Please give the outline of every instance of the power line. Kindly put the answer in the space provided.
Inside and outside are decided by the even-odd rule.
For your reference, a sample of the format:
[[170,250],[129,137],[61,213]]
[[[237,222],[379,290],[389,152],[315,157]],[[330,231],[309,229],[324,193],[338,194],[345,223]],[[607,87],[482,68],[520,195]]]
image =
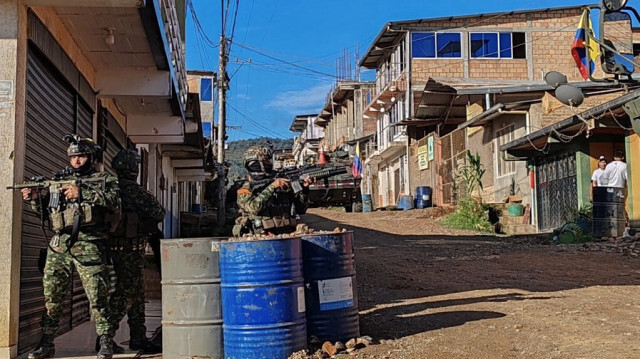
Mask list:
[[236,43],[237,46],[241,47],[254,52],[271,59],[285,64],[305,70],[314,73],[324,76],[329,77],[334,79],[337,78],[336,76],[319,71],[299,65],[285,60],[280,59],[262,52],[253,48],[250,46],[243,44]]
[[250,122],[264,130],[278,137],[282,138],[286,138],[274,131],[254,120],[245,114],[241,112],[233,106],[230,104],[228,104],[229,107],[241,116],[246,119]]
[[205,44],[213,48],[217,48],[218,44],[209,38],[203,28],[200,22],[192,2],[191,0],[188,0],[188,6],[190,10],[194,23],[196,32],[200,34],[204,40]]

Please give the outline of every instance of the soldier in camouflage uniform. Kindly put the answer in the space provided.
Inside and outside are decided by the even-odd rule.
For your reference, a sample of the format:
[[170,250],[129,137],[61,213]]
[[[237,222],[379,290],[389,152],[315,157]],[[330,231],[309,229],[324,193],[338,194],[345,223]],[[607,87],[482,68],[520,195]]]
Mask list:
[[[240,214],[233,229],[233,234],[238,237],[247,234],[278,234],[295,232],[297,223],[296,218],[298,214],[304,214],[306,210],[306,196],[311,179],[307,179],[303,185],[303,190],[296,196],[290,188],[290,181],[285,178],[275,178],[272,162],[272,150],[266,146],[253,146],[246,151],[243,157],[244,165],[250,174],[248,180],[237,191],[237,202]],[[251,181],[260,180],[273,178],[273,182],[264,189],[258,189],[252,188]]]
[[127,314],[130,331],[130,338],[129,347],[133,350],[141,350],[145,353],[156,353],[162,350],[146,338],[144,288],[142,268],[147,237],[158,230],[158,223],[165,217],[165,210],[154,196],[141,187],[137,182],[139,157],[135,150],[127,149],[119,152],[112,160],[112,168],[117,172],[122,204],[122,218],[120,224],[112,236],[111,247],[114,257],[114,262],[117,279],[116,290],[110,301],[111,315],[109,321],[116,331],[122,318]]
[[70,144],[67,150],[72,170],[65,179],[98,179],[98,181],[79,185],[66,185],[61,188],[63,197],[61,211],[43,208],[48,201],[36,189],[23,189],[22,193],[24,200],[30,200],[32,209],[50,222],[55,233],[49,243],[44,271],[43,284],[46,310],[41,321],[43,335],[36,349],[28,354],[30,359],[50,358],[55,354],[54,337],[64,310],[64,301],[69,292],[72,279],[72,266],[76,268],[87,296],[100,340],[100,349],[97,359],[111,359],[113,354],[111,343],[115,331],[108,320],[109,314],[110,271],[105,251],[105,247],[111,223],[106,219],[120,208],[120,195],[117,178],[106,173],[96,171],[94,167],[100,153],[100,148],[90,139],[68,134],[65,139]]

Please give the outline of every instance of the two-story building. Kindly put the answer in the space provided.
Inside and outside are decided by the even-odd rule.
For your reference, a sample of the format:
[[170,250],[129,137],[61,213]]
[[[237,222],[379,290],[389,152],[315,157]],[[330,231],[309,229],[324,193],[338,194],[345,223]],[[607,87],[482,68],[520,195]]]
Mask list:
[[[535,200],[530,187],[530,164],[502,156],[500,146],[560,119],[565,111],[575,111],[553,100],[553,88],[544,83],[544,75],[551,71],[563,72],[570,81],[582,81],[571,54],[571,46],[583,9],[579,6],[569,7],[390,22],[385,25],[361,60],[360,65],[377,71],[376,88],[365,111],[366,115],[378,118],[378,152],[367,159],[366,165],[372,167],[372,180],[378,180],[377,207],[392,204],[402,194],[412,194],[417,186],[432,186],[434,193],[434,202],[439,205],[453,203],[460,184],[456,182],[457,170],[464,159],[467,150],[480,154],[485,169],[483,198],[490,202],[501,202],[504,196],[514,192],[522,196],[526,204]],[[609,90],[604,88],[593,88],[580,110],[595,106],[621,95],[619,89]]]
[[[189,93],[187,86],[184,43],[185,1],[181,0],[70,0],[1,0],[0,8],[0,127],[3,137],[0,147],[0,182],[7,185],[25,180],[34,175],[50,176],[69,164],[63,135],[74,133],[94,139],[104,150],[101,167],[111,172],[111,159],[122,148],[136,148],[142,155],[140,183],[154,194],[168,211],[162,227],[166,238],[178,234],[178,214],[181,208],[189,208],[194,197],[190,192],[194,183],[204,180],[203,141],[199,93]],[[40,250],[46,248],[51,232],[41,233],[39,219],[28,209],[18,192],[2,191],[0,195],[4,210],[0,215],[0,307],[0,358],[13,358],[33,347],[40,337],[40,320],[44,307],[41,279],[37,264]],[[78,278],[75,273],[67,309],[61,323],[60,334],[89,319],[89,306]]]

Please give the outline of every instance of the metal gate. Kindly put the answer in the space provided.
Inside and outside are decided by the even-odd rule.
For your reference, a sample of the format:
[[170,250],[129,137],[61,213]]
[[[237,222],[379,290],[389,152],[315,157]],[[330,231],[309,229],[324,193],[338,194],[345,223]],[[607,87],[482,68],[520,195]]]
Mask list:
[[464,184],[456,183],[456,172],[460,165],[465,163],[467,146],[466,139],[466,129],[459,129],[437,139],[436,147],[440,147],[441,161],[436,161],[437,165],[437,171],[439,179],[436,183],[436,188],[439,196],[442,200],[441,204],[455,204],[457,200],[457,193],[459,193],[459,186]]
[[578,208],[576,158],[575,153],[571,152],[536,158],[537,182],[538,224],[540,231],[547,231],[561,226],[571,215],[572,211]]
[[[93,120],[93,111],[68,84],[64,78],[35,46],[30,45],[27,55],[26,92],[25,160],[25,178],[37,175],[49,176],[70,164],[66,152],[67,144],[61,140],[64,135],[76,132],[82,136],[90,137]],[[18,346],[19,352],[24,352],[38,343],[41,333],[40,321],[44,310],[44,302],[42,284],[42,276],[38,269],[38,260],[41,250],[46,248],[47,242],[43,235],[39,218],[25,205],[23,211],[21,256],[19,337]],[[60,333],[70,330],[74,326],[89,319],[89,306],[78,276],[74,272],[74,279],[71,286],[70,295],[65,302],[65,310],[60,325]],[[46,228],[45,238],[50,238],[53,233]]]

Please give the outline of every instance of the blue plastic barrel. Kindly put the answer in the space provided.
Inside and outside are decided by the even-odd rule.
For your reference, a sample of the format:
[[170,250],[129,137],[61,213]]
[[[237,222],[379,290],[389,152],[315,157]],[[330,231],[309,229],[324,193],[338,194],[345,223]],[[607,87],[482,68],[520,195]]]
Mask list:
[[432,188],[428,186],[422,186],[420,187],[416,187],[416,197],[415,201],[416,203],[415,207],[420,209],[423,208],[433,207]]
[[224,242],[220,244],[220,259],[224,349],[226,359],[285,359],[295,352],[305,348],[307,344],[304,289],[303,283],[301,241],[300,237],[282,239]]
[[203,212],[203,208],[202,208],[201,204],[192,204],[192,212],[195,213],[201,213]]
[[373,208],[372,198],[371,194],[362,194],[362,195],[363,212],[372,212]]
[[307,332],[309,336],[313,335],[324,341],[340,341],[345,342],[350,339],[359,337],[359,323],[353,232],[344,232],[340,233],[327,233],[302,236],[303,269],[306,292],[307,318]]
[[412,196],[408,195],[402,195],[404,196],[400,196],[397,206],[399,208],[404,210],[408,210],[413,208],[413,200]]

